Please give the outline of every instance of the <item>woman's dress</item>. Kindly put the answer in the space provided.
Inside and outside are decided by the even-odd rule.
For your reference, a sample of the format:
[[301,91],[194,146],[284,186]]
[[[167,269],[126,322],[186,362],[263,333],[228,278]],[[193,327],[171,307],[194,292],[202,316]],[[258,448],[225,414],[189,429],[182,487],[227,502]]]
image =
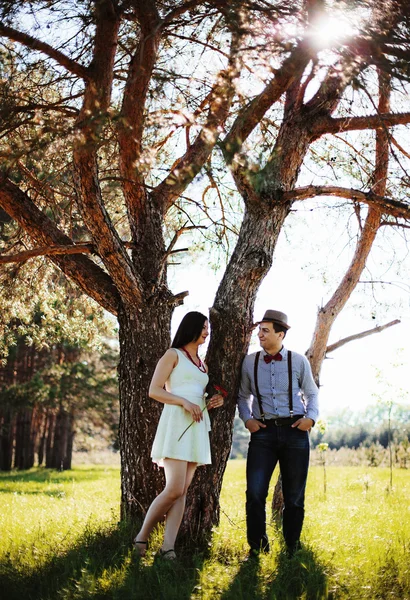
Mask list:
[[[178,405],[165,404],[160,418],[151,453],[152,460],[162,467],[164,458],[170,458],[198,463],[200,465],[211,463],[210,443],[209,441],[210,421],[207,409],[203,411],[203,421],[193,423],[178,442],[178,439],[184,431],[193,421],[191,414],[182,407]],[[167,391],[198,405],[203,409],[205,405],[204,392],[209,379],[207,373],[202,372],[181,350],[175,349],[178,356],[178,363],[172,371],[166,384]]]

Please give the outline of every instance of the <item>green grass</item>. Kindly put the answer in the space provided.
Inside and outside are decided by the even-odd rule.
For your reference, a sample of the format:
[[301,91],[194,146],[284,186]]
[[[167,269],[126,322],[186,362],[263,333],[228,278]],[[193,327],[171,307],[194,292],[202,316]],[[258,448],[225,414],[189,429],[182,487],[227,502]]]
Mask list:
[[128,524],[119,524],[119,471],[117,467],[85,466],[63,473],[41,469],[0,474],[0,597],[5,600],[139,599],[244,599],[263,598],[275,600],[312,599],[410,599],[410,471],[394,470],[393,490],[388,490],[389,474],[388,469],[356,467],[328,467],[326,497],[323,488],[323,471],[319,466],[311,469],[308,482],[306,519],[303,534],[304,549],[289,561],[284,554],[280,535],[273,524],[268,527],[273,549],[258,561],[244,562],[247,552],[244,509],[245,461],[231,461],[228,466],[221,499],[221,524],[214,532],[211,546],[206,554],[179,551],[180,558],[175,564],[158,561],[154,555],[160,544],[160,530],[154,534],[147,558],[139,561],[130,550],[132,532]]

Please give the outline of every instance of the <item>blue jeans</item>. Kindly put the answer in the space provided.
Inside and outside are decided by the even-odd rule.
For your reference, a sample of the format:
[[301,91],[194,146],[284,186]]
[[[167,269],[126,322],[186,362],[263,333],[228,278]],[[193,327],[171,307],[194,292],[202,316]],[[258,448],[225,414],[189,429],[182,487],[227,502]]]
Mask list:
[[298,543],[304,519],[304,500],[309,461],[310,448],[308,432],[287,426],[271,426],[260,429],[251,435],[249,446],[246,471],[247,479],[246,505],[247,527],[247,538],[251,549],[269,551],[269,543],[266,533],[266,500],[270,482],[275,466],[279,462],[282,479],[282,487],[284,499],[283,524],[283,534],[287,547],[292,548]]

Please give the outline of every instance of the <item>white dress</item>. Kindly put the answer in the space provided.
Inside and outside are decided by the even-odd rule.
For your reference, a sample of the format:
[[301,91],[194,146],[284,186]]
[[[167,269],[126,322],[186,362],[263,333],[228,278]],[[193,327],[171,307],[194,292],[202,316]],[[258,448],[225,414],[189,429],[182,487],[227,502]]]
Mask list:
[[[163,466],[163,458],[171,458],[198,463],[198,465],[211,464],[210,442],[209,441],[210,421],[207,409],[203,410],[203,419],[199,423],[195,422],[183,435],[178,442],[178,438],[193,421],[191,414],[182,407],[178,405],[165,404],[160,418],[151,453],[152,460],[160,466]],[[184,398],[204,409],[205,403],[204,392],[209,379],[207,373],[203,373],[181,350],[175,349],[178,356],[178,363],[172,371],[166,384],[166,390],[173,394]]]

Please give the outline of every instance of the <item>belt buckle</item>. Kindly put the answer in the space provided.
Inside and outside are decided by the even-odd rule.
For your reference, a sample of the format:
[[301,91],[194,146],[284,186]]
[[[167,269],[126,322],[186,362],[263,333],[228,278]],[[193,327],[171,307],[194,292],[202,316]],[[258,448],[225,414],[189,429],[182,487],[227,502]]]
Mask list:
[[274,421],[275,426],[280,427],[282,426],[281,419],[279,418],[275,418]]

